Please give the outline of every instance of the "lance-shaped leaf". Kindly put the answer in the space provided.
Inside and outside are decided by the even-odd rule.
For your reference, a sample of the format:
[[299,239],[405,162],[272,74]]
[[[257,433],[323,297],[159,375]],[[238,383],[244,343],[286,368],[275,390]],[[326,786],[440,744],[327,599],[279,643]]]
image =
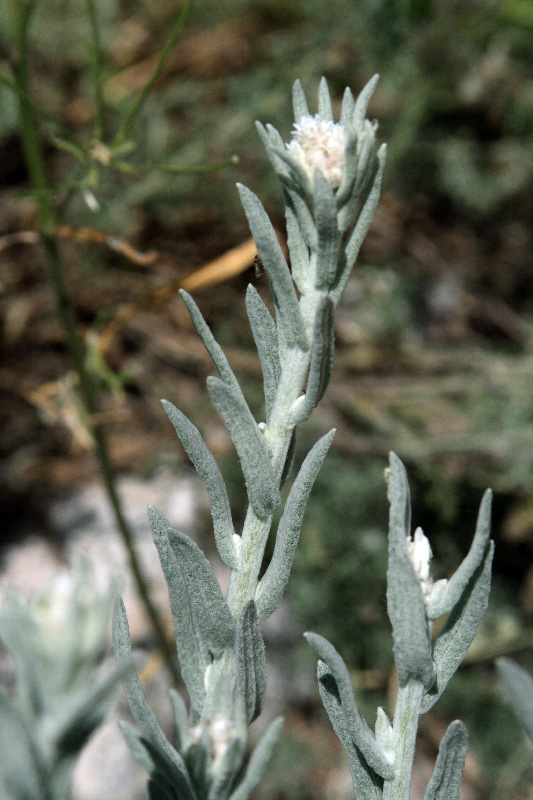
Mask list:
[[326,78],[322,77],[319,84],[318,101],[318,112],[321,118],[328,121],[333,121],[333,113],[331,99]]
[[209,353],[218,372],[222,380],[227,384],[233,387],[235,391],[241,393],[240,387],[236,378],[222,349],[214,337],[198,307],[192,297],[184,290],[179,291],[186,305],[196,329],[204,345]]
[[190,697],[193,710],[198,714],[202,712],[205,696],[204,673],[211,662],[213,653],[220,653],[225,646],[232,646],[233,632],[231,616],[209,564],[197,546],[187,537],[172,530],[166,516],[149,506],[149,516],[156,546],[168,587],[175,634],[182,675]]
[[237,666],[237,688],[245,703],[247,720],[249,724],[260,714],[266,686],[266,672],[265,649],[257,613],[255,602],[251,599],[242,608],[238,618],[235,647]]
[[371,731],[358,709],[348,670],[342,658],[331,643],[318,634],[307,632],[304,636],[328,668],[335,680],[346,723],[346,730],[353,743],[360,751],[369,766],[382,778],[389,780],[394,777],[394,767],[382,752]]
[[176,690],[171,688],[169,693],[173,710],[174,724],[174,738],[176,749],[180,752],[184,752],[190,744],[191,738],[188,712],[184,700]]
[[150,777],[148,786],[150,799],[154,798],[164,800],[191,800],[194,796],[189,788],[184,791],[182,786],[178,783],[174,783],[174,776],[172,771],[161,757],[157,749],[132,726],[122,720],[119,725],[126,741],[135,759],[148,773]]
[[433,620],[450,612],[453,607],[459,600],[464,590],[475,571],[483,560],[485,556],[490,535],[491,521],[491,508],[492,494],[491,490],[487,490],[482,499],[479,511],[474,538],[468,554],[447,584],[445,591],[438,604],[428,607],[428,617]]
[[463,769],[468,747],[468,736],[466,728],[461,721],[457,720],[449,725],[439,747],[439,752],[433,774],[423,800],[458,800],[459,796]]
[[306,420],[323,397],[329,383],[333,367],[334,347],[334,304],[329,295],[324,295],[320,301],[316,313],[314,326],[312,355],[306,392],[295,406],[292,422],[296,424]]
[[315,288],[325,292],[333,282],[336,274],[338,254],[340,242],[340,234],[337,227],[337,206],[335,196],[331,187],[321,171],[316,169],[314,173],[314,215],[317,232],[317,240],[316,275]]
[[430,690],[422,699],[421,713],[426,713],[440,697],[450,679],[455,673],[463,659],[474,637],[480,622],[487,608],[491,581],[491,570],[494,546],[491,541],[487,546],[484,559],[472,576],[459,601],[452,610],[433,645],[433,657],[436,673],[435,681]]
[[254,339],[262,367],[265,399],[266,414],[267,422],[269,421],[271,412],[281,373],[281,368],[279,358],[279,343],[275,324],[269,312],[255,288],[250,284],[247,289],[246,296],[246,307]]
[[256,746],[251,756],[242,780],[230,796],[229,800],[248,800],[253,791],[261,781],[269,763],[275,746],[280,737],[284,722],[283,718],[279,717],[272,722],[259,742]]
[[238,188],[241,199],[258,252],[267,273],[278,319],[278,324],[283,330],[284,337],[289,347],[298,347],[305,352],[309,347],[306,337],[305,329],[290,271],[271,223],[261,203],[254,193],[242,185],[238,184]]
[[382,144],[378,151],[375,169],[365,191],[354,225],[347,239],[340,259],[334,288],[331,293],[336,305],[338,303],[358,254],[359,250],[371,224],[380,196],[382,179],[386,156],[386,145]]
[[239,561],[233,540],[234,530],[229,501],[224,481],[215,459],[209,450],[197,428],[190,422],[184,414],[168,401],[163,400],[162,404],[175,429],[177,434],[194,466],[204,481],[209,498],[215,539],[220,556],[227,565],[234,569],[238,567]]
[[370,189],[378,162],[375,150],[376,138],[376,130],[373,124],[366,120],[362,131],[357,135],[353,129],[349,130],[345,152],[345,162],[343,178],[336,195],[337,204],[339,208],[338,217],[338,227],[343,233],[350,227],[349,237],[357,220],[354,215],[364,191]]
[[353,94],[350,88],[346,86],[343,96],[341,109],[340,122],[343,127],[352,127],[353,119],[353,115],[355,104]]
[[171,776],[175,786],[183,795],[184,800],[195,800],[195,794],[190,782],[186,766],[182,758],[169,743],[145,697],[138,675],[134,669],[129,628],[125,609],[122,599],[118,598],[115,607],[113,626],[113,642],[116,658],[119,663],[127,668],[122,681],[124,690],[132,715],[139,725],[146,740],[151,746],[150,755],[154,761],[154,753],[157,752],[160,761]]
[[291,488],[278,526],[273,556],[256,592],[256,602],[260,620],[265,621],[278,605],[288,582],[308,497],[336,430],[332,430],[317,442],[307,456]]
[[299,229],[307,247],[312,251],[315,252],[317,248],[317,236],[316,229],[313,217],[305,201],[299,192],[294,189],[285,179],[283,183],[284,203],[286,208],[291,208],[297,220]]
[[393,630],[394,654],[400,687],[405,686],[410,679],[421,682],[427,689],[431,686],[435,677],[431,653],[430,636],[425,603],[420,581],[409,555],[408,546],[411,512],[409,487],[405,469],[401,461],[394,453],[390,453],[390,465],[388,487],[390,505],[389,528],[389,556],[387,578],[387,607]]
[[261,518],[268,516],[281,502],[278,483],[272,467],[263,436],[241,394],[234,391],[232,387],[213,377],[208,377],[207,382],[208,389],[216,406],[224,421],[239,457],[246,484],[248,497],[255,513]]
[[22,797],[26,800],[40,800],[44,787],[44,776],[39,769],[39,756],[30,722],[20,709],[0,690],[0,789],[7,793],[7,800],[17,800]]
[[[364,164],[358,156],[358,139],[357,135],[350,125],[345,128],[345,135],[346,139],[344,165],[341,182],[335,194],[336,205],[340,208],[346,204],[354,192],[354,186],[359,171],[365,168]],[[348,208],[344,213],[341,212],[338,216],[338,227],[344,232],[350,221]]]
[[344,748],[348,759],[353,785],[356,796],[368,800],[382,800],[383,779],[372,770],[364,758],[360,750],[354,742],[349,729],[341,701],[337,683],[329,669],[323,662],[318,661],[317,674],[321,699],[336,734]]
[[292,182],[289,166],[278,156],[276,151],[283,149],[284,145],[282,138],[276,128],[270,124],[265,127],[257,120],[255,125],[268,158],[277,176],[282,179]]
[[310,256],[308,247],[300,226],[296,213],[291,201],[289,194],[285,192],[285,210],[287,237],[287,242],[290,258],[290,264],[292,276],[295,283],[301,293],[306,294],[308,287],[308,280]]
[[501,658],[496,661],[499,677],[505,689],[514,712],[525,731],[532,745],[533,745],[533,680],[527,672],[509,659],[505,658]]
[[293,110],[296,124],[300,121],[301,117],[309,115],[309,112],[304,90],[300,80],[296,79],[293,84],[292,91]]
[[358,131],[362,129],[369,103],[373,95],[379,80],[379,74],[375,74],[367,83],[360,93],[356,101],[353,116],[353,127]]

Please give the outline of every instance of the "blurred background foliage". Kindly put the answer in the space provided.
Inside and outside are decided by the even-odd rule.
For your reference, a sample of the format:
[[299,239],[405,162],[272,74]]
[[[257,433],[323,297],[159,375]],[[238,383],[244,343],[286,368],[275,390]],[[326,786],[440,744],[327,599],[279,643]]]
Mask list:
[[[336,368],[328,396],[300,441],[300,453],[332,424],[339,428],[332,450],[311,498],[288,597],[299,628],[310,627],[331,639],[349,663],[371,709],[392,691],[390,633],[385,614],[386,504],[383,470],[387,450],[394,449],[407,464],[413,488],[414,522],[423,526],[434,547],[438,576],[451,573],[468,547],[483,487],[495,489],[494,525],[496,545],[494,589],[489,613],[464,669],[451,685],[423,730],[434,751],[443,718],[462,717],[470,728],[473,760],[466,776],[482,798],[530,797],[531,768],[522,752],[520,734],[496,687],[490,659],[506,652],[533,668],[533,347],[533,2],[527,0],[234,0],[197,0],[193,13],[132,133],[127,169],[77,158],[57,141],[58,127],[40,116],[55,207],[62,225],[90,228],[129,240],[139,250],[156,249],[160,256],[142,267],[102,243],[67,238],[62,245],[79,317],[95,345],[94,373],[103,386],[112,456],[118,470],[148,475],[166,465],[181,470],[184,463],[158,405],[160,396],[173,401],[199,425],[228,476],[236,518],[244,509],[242,477],[203,388],[210,367],[178,299],[137,313],[99,354],[98,333],[124,303],[138,301],[244,241],[249,236],[233,183],[239,179],[260,195],[279,230],[283,230],[279,189],[253,129],[254,119],[272,122],[287,139],[292,123],[289,87],[298,76],[311,96],[324,74],[338,102],[346,85],[357,91],[376,70],[382,77],[370,110],[390,148],[383,198],[338,315]],[[94,467],[70,382],[64,344],[45,283],[42,257],[34,244],[7,245],[8,235],[36,227],[33,201],[27,187],[12,90],[0,84],[0,243],[3,376],[2,491],[7,540],[46,527],[46,495],[92,478]],[[85,3],[80,0],[38,0],[33,13],[30,59],[34,100],[91,151],[94,117],[90,37]],[[103,50],[104,142],[110,142],[151,71],[177,14],[173,0],[102,0],[96,4]],[[259,370],[244,312],[244,289],[251,279],[266,297],[267,284],[250,270],[214,288],[205,287],[197,299],[239,373],[254,410],[261,415]],[[259,797],[314,798],[324,793],[290,771],[295,762],[313,765],[320,785],[322,766],[311,754],[321,748],[293,716],[290,729],[291,757],[283,753]],[[9,5],[0,3],[1,73],[9,78],[12,56]],[[205,174],[168,174],[170,169],[223,162],[235,153],[240,164]],[[312,732],[319,703],[293,711],[306,715]],[[293,663],[314,667],[296,644]]]

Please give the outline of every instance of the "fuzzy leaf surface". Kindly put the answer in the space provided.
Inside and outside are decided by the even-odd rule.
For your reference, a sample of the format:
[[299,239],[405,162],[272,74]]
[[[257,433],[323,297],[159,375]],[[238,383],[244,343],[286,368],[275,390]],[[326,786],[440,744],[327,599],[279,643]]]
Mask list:
[[424,696],[421,705],[421,713],[426,713],[437,701],[462,661],[475,635],[481,620],[487,608],[491,582],[491,570],[494,546],[491,541],[486,549],[485,557],[465,588],[459,601],[450,613],[442,630],[433,643],[433,656],[436,673],[435,682]]
[[532,745],[533,745],[533,680],[527,672],[508,658],[499,658],[496,663],[500,679],[505,689],[514,712],[525,731]]
[[297,123],[300,121],[301,117],[309,115],[308,105],[307,102],[301,81],[297,79],[293,82],[292,92],[292,96],[294,116]]
[[354,741],[349,728],[341,701],[337,683],[329,669],[323,662],[318,661],[317,674],[321,699],[336,734],[344,748],[348,759],[355,795],[362,800],[381,800],[383,795],[383,779],[371,769]]
[[255,288],[250,284],[247,289],[246,296],[246,306],[254,340],[262,366],[265,399],[266,417],[268,423],[271,412],[281,373],[281,369],[279,357],[279,345],[276,326],[267,308]]
[[317,169],[314,176],[314,215],[317,232],[317,264],[315,288],[322,291],[326,291],[335,279],[340,241],[340,236],[337,226],[337,206],[335,196],[331,187],[321,172]]
[[323,397],[329,384],[333,368],[334,352],[334,305],[330,295],[324,295],[320,301],[316,313],[313,336],[313,343],[310,367],[305,397],[297,413],[297,422],[301,422],[307,419]]
[[128,622],[124,605],[122,599],[118,598],[115,607],[113,626],[113,642],[116,658],[119,663],[132,668],[128,668],[122,681],[124,690],[132,715],[139,725],[146,740],[151,746],[150,755],[154,761],[154,752],[157,752],[161,761],[170,774],[175,785],[180,791],[184,800],[196,800],[195,794],[192,788],[184,761],[169,743],[147,701],[138,676],[134,668]]
[[308,632],[303,634],[320,658],[326,665],[333,676],[337,685],[340,701],[344,713],[348,734],[356,747],[358,747],[367,763],[375,772],[383,778],[389,780],[394,776],[394,767],[384,755],[373,734],[359,711],[356,701],[348,670],[342,658],[331,643],[318,634]]
[[238,454],[245,480],[249,500],[256,514],[261,518],[268,516],[281,502],[278,483],[273,471],[263,436],[241,394],[234,391],[232,387],[213,377],[209,377],[207,381],[208,389],[217,408],[223,419]]
[[300,311],[297,297],[289,269],[272,225],[261,203],[254,193],[242,185],[238,184],[241,201],[259,254],[268,276],[272,295],[278,319],[278,325],[289,348],[298,347],[305,352],[309,349],[302,317]]
[[183,446],[195,468],[204,481],[209,498],[216,544],[221,557],[226,564],[235,570],[238,566],[239,562],[233,540],[234,530],[229,500],[224,481],[215,459],[209,450],[197,428],[187,418],[184,414],[168,401],[163,400],[162,404]]
[[411,679],[421,682],[427,689],[434,683],[435,675],[432,658],[430,637],[424,598],[418,576],[410,559],[407,540],[411,536],[410,527],[411,513],[409,488],[406,471],[401,461],[394,453],[390,453],[390,466],[388,490],[390,504],[389,527],[389,556],[387,576],[387,607],[393,630],[394,655],[398,673],[399,686],[403,687]]
[[321,466],[332,441],[336,430],[332,430],[318,441],[306,457],[289,493],[278,527],[273,555],[270,563],[261,581],[256,594],[256,601],[260,621],[266,620],[278,605],[288,582],[308,498]]
[[468,736],[466,728],[462,722],[457,720],[449,725],[439,747],[439,752],[433,774],[423,800],[458,800],[464,764],[468,747]]
[[250,796],[262,779],[269,763],[275,746],[280,737],[284,722],[283,718],[279,717],[272,722],[255,748],[251,756],[243,778],[236,789],[232,793],[229,800],[249,800]]
[[265,649],[256,608],[255,602],[251,599],[242,608],[238,618],[236,637],[237,688],[245,703],[248,724],[258,717],[261,712],[266,684],[266,672]]
[[491,490],[486,490],[481,502],[473,542],[467,555],[448,583],[443,598],[439,604],[428,609],[428,618],[435,619],[450,612],[455,604],[460,600],[461,596],[472,576],[483,560],[485,556],[490,536],[491,524],[491,510],[492,494]]

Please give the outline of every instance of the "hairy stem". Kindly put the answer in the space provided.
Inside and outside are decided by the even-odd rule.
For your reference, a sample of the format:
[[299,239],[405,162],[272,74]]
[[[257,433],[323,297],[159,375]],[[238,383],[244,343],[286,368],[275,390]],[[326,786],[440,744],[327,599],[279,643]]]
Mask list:
[[394,762],[397,776],[391,781],[385,781],[383,795],[383,800],[409,800],[410,789],[420,707],[424,689],[422,683],[415,681],[410,681],[407,685],[399,689],[396,703],[393,726],[395,742],[394,749]]

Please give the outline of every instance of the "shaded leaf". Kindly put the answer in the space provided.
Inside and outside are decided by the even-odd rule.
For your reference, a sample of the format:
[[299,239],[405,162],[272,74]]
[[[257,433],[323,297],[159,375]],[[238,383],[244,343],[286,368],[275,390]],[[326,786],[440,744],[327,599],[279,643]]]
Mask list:
[[466,728],[462,722],[457,720],[450,724],[440,744],[438,756],[432,777],[425,793],[424,800],[458,800],[459,796],[463,769],[468,747],[468,736]]
[[275,324],[269,312],[255,288],[250,284],[247,289],[246,296],[246,306],[254,340],[261,363],[263,376],[266,414],[267,423],[269,420],[281,373],[281,368],[279,358],[279,343]]
[[496,663],[500,679],[506,691],[513,710],[533,746],[533,680],[527,672],[509,659],[505,658],[499,658]]
[[230,800],[248,800],[253,791],[261,781],[269,763],[275,746],[280,736],[283,725],[283,718],[279,717],[272,722],[259,742],[256,746],[251,756],[243,777],[238,786],[230,796]]
[[245,703],[247,720],[249,724],[260,714],[266,687],[266,672],[265,649],[258,618],[255,602],[251,599],[242,608],[238,618],[236,638],[237,688]]

